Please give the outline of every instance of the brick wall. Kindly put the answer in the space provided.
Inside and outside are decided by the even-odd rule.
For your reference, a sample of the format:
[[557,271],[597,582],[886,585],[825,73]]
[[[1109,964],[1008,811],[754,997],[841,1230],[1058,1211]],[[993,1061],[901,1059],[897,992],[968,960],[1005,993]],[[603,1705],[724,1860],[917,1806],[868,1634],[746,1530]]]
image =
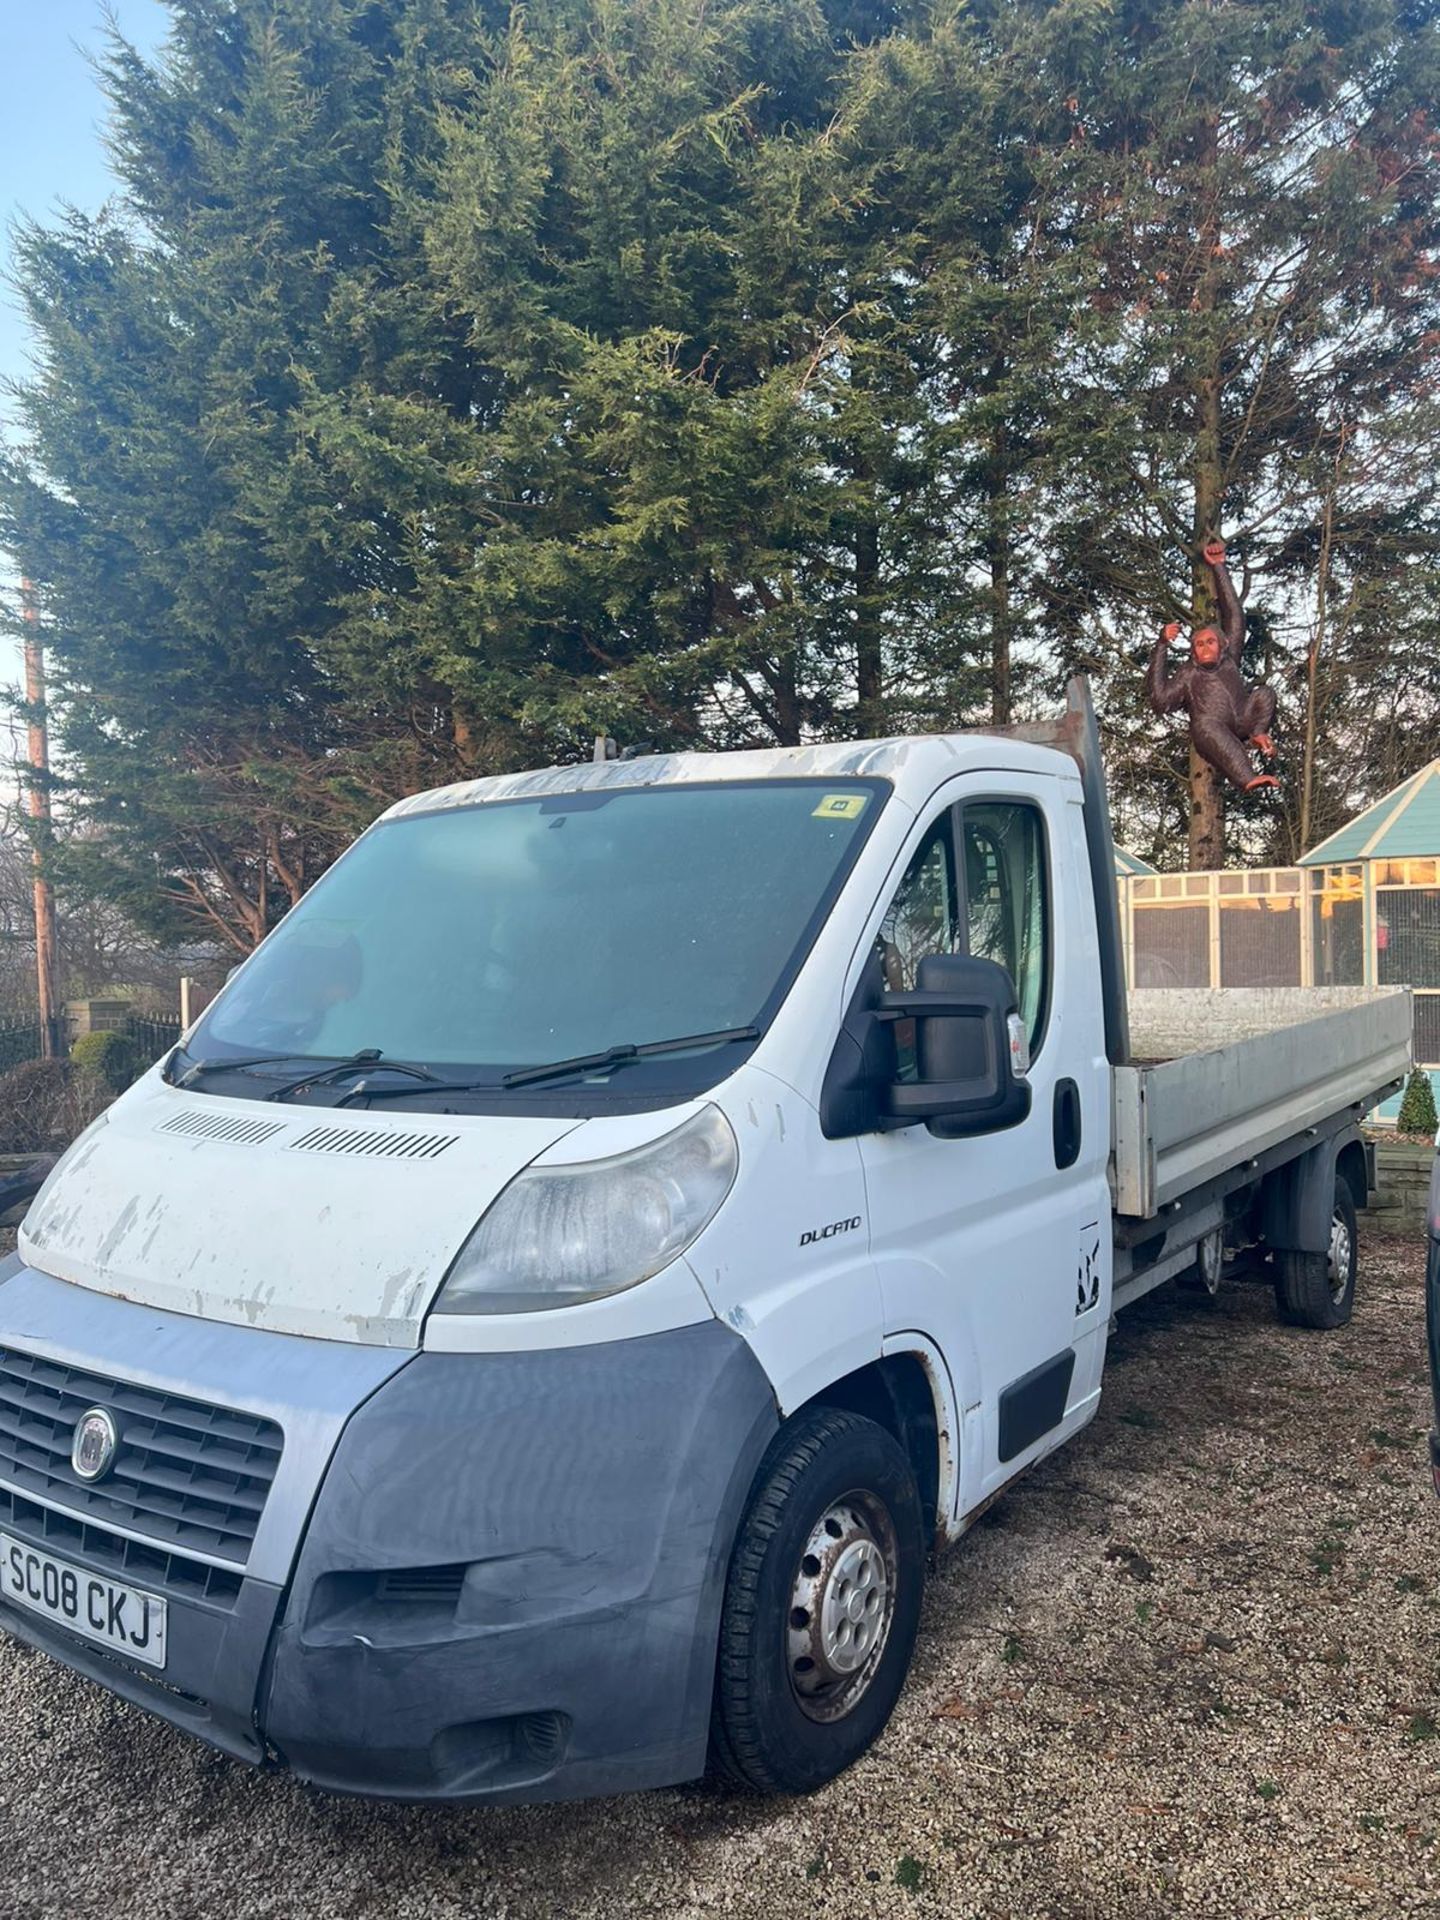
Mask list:
[[1376,1150],[1378,1194],[1367,1216],[1378,1226],[1393,1231],[1423,1230],[1426,1204],[1435,1149],[1427,1144],[1381,1140]]

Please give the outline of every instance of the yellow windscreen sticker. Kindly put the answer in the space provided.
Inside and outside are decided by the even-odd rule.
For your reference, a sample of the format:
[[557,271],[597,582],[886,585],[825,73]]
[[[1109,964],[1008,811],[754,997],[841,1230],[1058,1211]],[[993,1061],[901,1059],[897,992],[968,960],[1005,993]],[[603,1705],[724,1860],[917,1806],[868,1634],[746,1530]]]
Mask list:
[[814,809],[812,817],[828,819],[857,819],[865,808],[869,795],[863,794],[834,794],[824,796]]

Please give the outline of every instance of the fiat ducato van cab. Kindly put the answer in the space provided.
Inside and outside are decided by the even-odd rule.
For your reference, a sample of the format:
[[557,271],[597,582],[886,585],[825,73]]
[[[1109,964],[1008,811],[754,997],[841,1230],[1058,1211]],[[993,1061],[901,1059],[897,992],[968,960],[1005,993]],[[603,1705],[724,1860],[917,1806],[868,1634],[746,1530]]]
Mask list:
[[[249,959],[190,1033],[74,1143],[41,1190],[0,1273],[0,1625],[229,1754],[344,1790],[416,1799],[507,1800],[618,1791],[720,1772],[757,1790],[813,1789],[855,1759],[881,1731],[903,1685],[917,1631],[928,1553],[1096,1412],[1113,1308],[1186,1267],[1218,1274],[1235,1245],[1264,1245],[1284,1310],[1319,1327],[1344,1324],[1354,1290],[1353,1201],[1367,1183],[1357,1106],[1404,1072],[1405,997],[1369,996],[1302,1030],[1302,1013],[1235,1007],[1163,1066],[1131,1062],[1108,824],[1092,719],[1080,694],[1047,743],[983,734],[648,758],[489,778],[402,800],[356,842]],[[1244,1058],[1213,1053],[1249,1028]]]

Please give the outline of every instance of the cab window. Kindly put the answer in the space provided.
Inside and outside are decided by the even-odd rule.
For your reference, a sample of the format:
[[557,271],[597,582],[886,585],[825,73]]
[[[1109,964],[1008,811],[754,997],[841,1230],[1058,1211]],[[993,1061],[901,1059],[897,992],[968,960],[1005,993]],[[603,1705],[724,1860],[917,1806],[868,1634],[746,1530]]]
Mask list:
[[1048,892],[1043,821],[1038,808],[1022,802],[968,803],[962,810],[965,911],[968,953],[998,962],[1011,976],[1033,1053],[1038,1047],[1047,1011],[1049,984]]
[[[1049,894],[1043,819],[1034,804],[1016,801],[984,801],[946,810],[932,825],[910,861],[881,926],[878,941],[885,986],[890,991],[909,991],[917,985],[919,963],[932,954],[968,954],[993,960],[1005,968],[1012,979],[1033,1052],[1039,1047],[1048,1008],[1050,967]],[[916,1078],[914,1023],[907,1020],[896,1025],[897,1077],[906,1082]]]
[[911,861],[893,899],[878,936],[887,990],[907,991],[916,987],[919,962],[931,954],[964,952],[950,815],[948,811],[933,824]]

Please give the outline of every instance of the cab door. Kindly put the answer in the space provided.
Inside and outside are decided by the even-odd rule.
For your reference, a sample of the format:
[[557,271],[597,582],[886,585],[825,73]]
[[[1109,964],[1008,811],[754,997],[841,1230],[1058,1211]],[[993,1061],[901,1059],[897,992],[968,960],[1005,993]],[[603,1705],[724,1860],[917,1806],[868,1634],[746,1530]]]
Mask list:
[[[944,1353],[962,1410],[957,1512],[961,1514],[1088,1419],[1095,1406],[1110,1306],[1109,1079],[1104,1050],[1093,901],[1089,889],[1078,782],[1040,774],[974,775],[952,784],[917,827],[903,875],[875,930],[889,990],[913,989],[920,960],[932,953],[966,953],[1000,962],[1012,977],[1030,1045],[1031,1110],[1024,1122],[1003,1132],[959,1139],[938,1139],[920,1124],[862,1139],[869,1218],[889,1338],[905,1330],[923,1332]],[[916,1077],[913,1022],[896,1029],[896,1075],[902,1080]]]

